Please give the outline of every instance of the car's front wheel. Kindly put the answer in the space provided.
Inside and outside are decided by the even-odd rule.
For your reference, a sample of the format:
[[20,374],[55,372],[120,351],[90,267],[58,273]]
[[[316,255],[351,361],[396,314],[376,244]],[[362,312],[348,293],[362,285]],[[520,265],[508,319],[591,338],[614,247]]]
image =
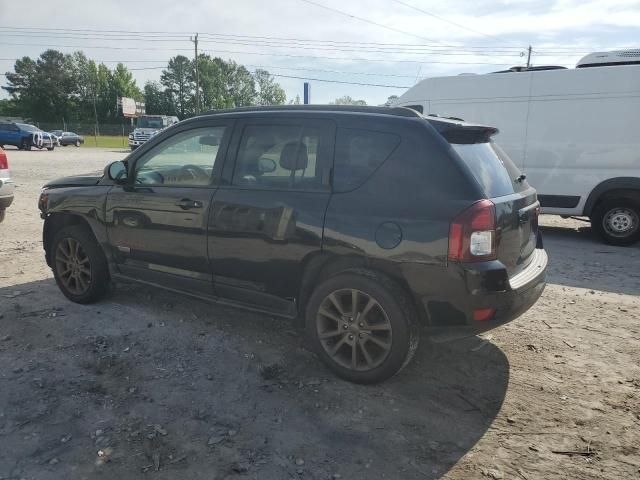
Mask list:
[[624,246],[633,244],[640,241],[640,204],[627,198],[620,198],[606,200],[598,204],[595,209],[591,218],[592,226],[598,235],[607,243],[614,245]]
[[0,222],[1,224],[4,220],[6,215],[6,209],[0,209]]
[[56,233],[51,248],[53,271],[57,285],[65,296],[74,302],[83,304],[96,302],[105,296],[110,286],[110,277],[107,262],[103,252],[88,228],[79,225],[65,227]]
[[80,147],[80,141],[78,140],[76,140],[75,145],[76,147]]
[[410,361],[418,346],[419,336],[415,318],[415,311],[407,294],[394,282],[385,276],[369,271],[358,270],[345,272],[329,278],[316,287],[307,305],[306,314],[307,331],[315,351],[326,365],[339,376],[352,382],[369,384],[383,381],[395,375]]

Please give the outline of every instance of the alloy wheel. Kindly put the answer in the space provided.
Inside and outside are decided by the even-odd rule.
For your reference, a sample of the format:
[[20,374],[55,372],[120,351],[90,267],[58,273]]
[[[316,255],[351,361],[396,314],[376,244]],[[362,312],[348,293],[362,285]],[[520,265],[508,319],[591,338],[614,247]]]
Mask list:
[[75,295],[82,295],[88,290],[91,280],[91,271],[89,259],[80,242],[75,239],[70,237],[65,237],[58,243],[56,251],[56,270],[61,281],[68,290]]
[[341,289],[330,293],[320,304],[316,317],[316,327],[319,340],[325,352],[338,364],[347,369],[358,371],[369,371],[383,363],[390,353],[392,344],[392,326],[387,314],[380,304],[373,296],[356,289]]

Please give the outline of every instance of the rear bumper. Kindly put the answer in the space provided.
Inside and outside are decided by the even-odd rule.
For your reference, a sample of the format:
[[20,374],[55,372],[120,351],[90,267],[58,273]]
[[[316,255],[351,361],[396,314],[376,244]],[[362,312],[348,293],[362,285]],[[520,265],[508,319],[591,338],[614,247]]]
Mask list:
[[[532,307],[541,295],[546,285],[546,273],[548,258],[544,249],[537,247],[528,266],[515,276],[509,278],[503,265],[497,261],[450,266],[449,283],[446,289],[451,295],[434,297],[430,295],[422,297],[422,302],[426,309],[430,320],[429,333],[434,341],[445,341],[475,335],[492,329],[516,319]],[[488,308],[495,309],[495,314],[488,320],[473,320],[473,310]]]

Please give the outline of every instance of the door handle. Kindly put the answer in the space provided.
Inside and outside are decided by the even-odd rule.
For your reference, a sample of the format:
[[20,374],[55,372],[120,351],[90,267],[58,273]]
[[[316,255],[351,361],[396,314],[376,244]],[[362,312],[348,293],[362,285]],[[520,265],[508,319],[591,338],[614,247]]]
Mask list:
[[188,199],[182,199],[178,201],[175,205],[185,210],[197,208],[202,208],[203,204],[199,201]]

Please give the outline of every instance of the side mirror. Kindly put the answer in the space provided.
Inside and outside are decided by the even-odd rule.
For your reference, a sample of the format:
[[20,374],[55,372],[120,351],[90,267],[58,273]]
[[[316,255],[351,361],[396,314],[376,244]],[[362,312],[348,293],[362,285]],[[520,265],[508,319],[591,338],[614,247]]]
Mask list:
[[120,184],[126,183],[127,177],[127,164],[123,161],[115,161],[105,167],[105,176],[117,183]]
[[258,164],[259,172],[264,174],[265,173],[271,173],[275,171],[277,167],[276,163],[274,160],[267,158],[260,158]]

